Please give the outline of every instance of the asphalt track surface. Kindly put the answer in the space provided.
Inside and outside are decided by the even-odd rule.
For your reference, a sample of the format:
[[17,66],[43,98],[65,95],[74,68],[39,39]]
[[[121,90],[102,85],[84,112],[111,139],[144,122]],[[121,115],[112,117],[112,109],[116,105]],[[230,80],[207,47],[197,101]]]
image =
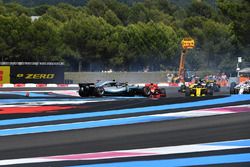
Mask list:
[[0,166],[64,166],[117,167],[186,166],[250,166],[250,95],[229,96],[226,89],[212,97],[190,98],[184,97],[175,90],[167,88],[168,97],[159,99],[141,98],[126,98],[118,97],[90,98],[86,99],[60,94],[38,93],[26,98],[24,93],[3,92],[0,96]]

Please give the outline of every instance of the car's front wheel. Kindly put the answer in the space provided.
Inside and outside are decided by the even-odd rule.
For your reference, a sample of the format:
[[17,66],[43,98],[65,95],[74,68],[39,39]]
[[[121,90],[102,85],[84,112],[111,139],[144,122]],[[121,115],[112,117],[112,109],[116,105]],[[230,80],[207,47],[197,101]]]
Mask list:
[[208,88],[207,90],[207,94],[211,96],[213,96],[213,89],[212,88]]
[[149,87],[144,87],[143,90],[143,96],[146,96],[147,97],[151,95],[151,92]]
[[191,92],[190,88],[186,88],[185,95],[186,97],[190,96]]

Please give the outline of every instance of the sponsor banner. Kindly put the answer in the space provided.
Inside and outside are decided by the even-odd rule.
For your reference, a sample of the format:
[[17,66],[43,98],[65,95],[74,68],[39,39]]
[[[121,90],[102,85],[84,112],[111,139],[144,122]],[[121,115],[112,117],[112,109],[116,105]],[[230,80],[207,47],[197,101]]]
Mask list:
[[26,84],[0,84],[0,88],[25,88],[23,87],[28,88],[42,88],[49,87],[47,88],[60,87],[70,87],[72,88],[79,87],[78,84],[40,84],[28,83]]
[[0,84],[6,83],[10,83],[10,66],[0,66]]
[[[59,84],[60,83],[64,83],[64,67],[62,66],[51,66],[47,65],[39,66],[35,66],[29,65],[31,66],[22,65],[24,66],[11,66],[10,69],[10,83],[15,83],[13,84],[20,83],[39,83],[44,84],[51,83],[55,83]],[[40,85],[39,87],[45,87],[44,85]]]

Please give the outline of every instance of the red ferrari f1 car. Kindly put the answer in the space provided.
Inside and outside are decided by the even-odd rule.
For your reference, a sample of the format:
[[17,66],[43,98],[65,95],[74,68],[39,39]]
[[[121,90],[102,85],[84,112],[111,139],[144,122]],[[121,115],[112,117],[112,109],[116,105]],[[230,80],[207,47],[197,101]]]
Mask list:
[[145,88],[144,86],[143,91],[147,96],[156,98],[161,97],[166,97],[166,90],[163,88],[159,88],[158,84],[151,83],[149,84],[145,84]]

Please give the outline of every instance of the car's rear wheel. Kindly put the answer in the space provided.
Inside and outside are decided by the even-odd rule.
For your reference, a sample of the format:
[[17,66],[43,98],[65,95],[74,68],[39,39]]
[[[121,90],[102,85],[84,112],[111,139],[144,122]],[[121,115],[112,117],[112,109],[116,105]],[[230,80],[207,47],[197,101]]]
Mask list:
[[95,96],[98,97],[102,97],[104,94],[104,88],[102,87],[99,87],[95,88]]
[[128,91],[128,95],[131,96],[135,96],[136,93],[135,92],[133,89],[131,89]]
[[230,85],[230,94],[236,94],[238,93],[235,93],[235,89],[236,83],[234,82],[233,81]]
[[161,88],[160,91],[160,93],[162,97],[166,97],[166,90],[163,88]]
[[80,87],[79,90],[79,95],[82,97],[86,97],[87,95],[86,91],[84,87]]

